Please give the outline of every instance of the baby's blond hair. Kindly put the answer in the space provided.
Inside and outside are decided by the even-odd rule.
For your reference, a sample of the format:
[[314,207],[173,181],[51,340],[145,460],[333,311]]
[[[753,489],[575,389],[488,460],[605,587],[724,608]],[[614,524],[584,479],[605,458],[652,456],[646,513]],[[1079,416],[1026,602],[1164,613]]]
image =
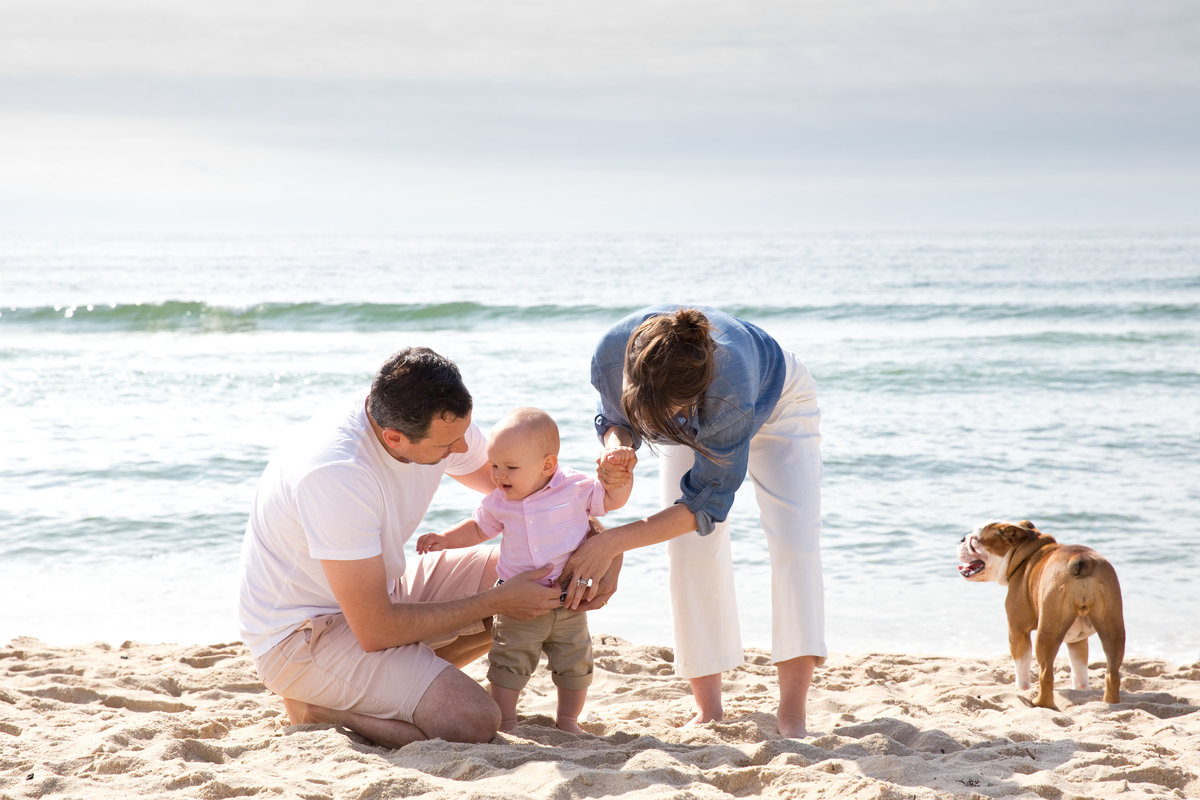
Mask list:
[[516,430],[537,442],[543,449],[545,455],[558,455],[560,444],[559,430],[553,418],[544,410],[534,407],[520,407],[512,411],[497,423],[493,431],[493,435],[509,430]]

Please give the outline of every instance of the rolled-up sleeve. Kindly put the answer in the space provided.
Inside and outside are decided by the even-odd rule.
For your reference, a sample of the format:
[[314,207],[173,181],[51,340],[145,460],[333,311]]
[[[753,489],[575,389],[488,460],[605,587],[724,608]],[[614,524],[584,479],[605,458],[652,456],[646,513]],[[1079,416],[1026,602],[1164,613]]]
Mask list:
[[694,465],[681,479],[680,488],[682,495],[675,503],[685,505],[696,517],[698,534],[705,535],[711,533],[717,523],[727,519],[737,490],[744,481],[747,473],[750,443],[755,427],[752,419],[741,417],[718,429],[709,431],[703,443],[721,462],[715,462],[699,452],[695,452]]

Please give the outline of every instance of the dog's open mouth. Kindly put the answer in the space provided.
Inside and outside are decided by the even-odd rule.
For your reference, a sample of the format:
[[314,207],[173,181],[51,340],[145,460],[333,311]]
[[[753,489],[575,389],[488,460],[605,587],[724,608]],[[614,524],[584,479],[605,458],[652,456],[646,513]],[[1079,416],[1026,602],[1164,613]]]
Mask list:
[[958,570],[964,578],[970,578],[984,570],[985,566],[984,562],[980,560],[976,560],[958,565]]

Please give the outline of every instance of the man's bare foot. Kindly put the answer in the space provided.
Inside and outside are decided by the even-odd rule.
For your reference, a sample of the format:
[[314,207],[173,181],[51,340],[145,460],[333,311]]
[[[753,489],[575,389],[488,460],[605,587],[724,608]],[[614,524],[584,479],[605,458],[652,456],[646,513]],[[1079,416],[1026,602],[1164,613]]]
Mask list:
[[794,738],[798,739],[807,737],[806,723],[804,718],[778,716],[777,721],[778,729],[781,735],[787,738]]
[[556,721],[556,727],[563,731],[574,734],[584,734],[586,733],[578,724],[577,719],[567,718],[558,718]]
[[305,702],[288,698],[282,698],[291,724],[293,725],[316,724],[324,722],[318,715],[319,708]]

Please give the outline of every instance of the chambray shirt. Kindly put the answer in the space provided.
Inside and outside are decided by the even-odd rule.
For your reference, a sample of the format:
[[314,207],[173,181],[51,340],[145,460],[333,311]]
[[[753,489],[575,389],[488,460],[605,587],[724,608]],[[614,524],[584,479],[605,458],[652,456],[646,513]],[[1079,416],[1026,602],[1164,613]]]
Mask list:
[[497,572],[500,580],[507,580],[524,571],[552,564],[554,568],[541,582],[545,586],[554,585],[569,557],[585,539],[589,531],[588,515],[599,517],[605,515],[605,488],[596,478],[561,465],[545,487],[521,500],[508,500],[498,488],[486,496],[474,514],[474,520],[490,539],[502,534]]
[[[710,307],[690,306],[702,311],[714,328],[716,374],[695,415],[685,420],[700,442],[725,462],[718,464],[696,451],[693,467],[680,481],[681,498],[675,502],[684,504],[695,514],[700,535],[712,533],[715,523],[725,520],[747,472],[750,440],[772,413],[781,395],[786,369],[783,350],[775,340],[758,327]],[[590,380],[600,395],[595,423],[597,436],[612,426],[631,431],[621,406],[624,358],[628,340],[635,329],[648,318],[687,306],[664,305],[647,308],[622,319],[602,337],[593,355]],[[642,444],[638,437],[633,437],[635,450]]]

